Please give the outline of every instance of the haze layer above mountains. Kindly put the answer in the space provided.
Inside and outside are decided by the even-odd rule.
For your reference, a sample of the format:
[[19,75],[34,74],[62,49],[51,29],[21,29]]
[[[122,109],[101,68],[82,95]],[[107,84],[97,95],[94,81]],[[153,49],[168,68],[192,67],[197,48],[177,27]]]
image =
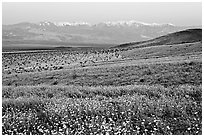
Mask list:
[[10,25],[3,25],[2,28],[3,47],[6,46],[12,46],[16,44],[37,44],[57,46],[57,45],[70,46],[75,46],[79,45],[84,46],[89,46],[90,43],[92,47],[93,46],[100,46],[100,44],[105,44],[106,46],[117,45],[130,42],[136,42],[148,40],[165,35],[171,33],[187,29],[194,28],[202,28],[199,26],[176,26],[172,24],[166,23],[168,24],[157,24],[155,23],[151,24],[135,21],[119,21],[115,22],[105,22],[91,25],[91,24],[84,22],[75,23],[63,22],[58,23],[50,22],[30,23],[26,22]]

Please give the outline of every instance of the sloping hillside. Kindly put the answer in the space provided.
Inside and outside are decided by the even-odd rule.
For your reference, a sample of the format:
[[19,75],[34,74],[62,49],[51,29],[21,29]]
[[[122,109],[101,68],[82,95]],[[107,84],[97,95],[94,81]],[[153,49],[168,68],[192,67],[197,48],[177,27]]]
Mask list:
[[135,48],[131,50],[123,51],[121,54],[124,58],[139,59],[158,58],[163,57],[180,56],[188,56],[194,55],[199,56],[197,55],[202,55],[202,43],[200,42],[195,42],[191,43],[178,44],[168,45],[162,45],[154,46],[139,48]]
[[188,29],[186,30],[185,30],[173,33],[156,38],[151,40],[139,42],[135,42],[127,43],[116,46],[118,48],[136,48],[147,47],[161,45],[169,45],[178,44],[187,43],[198,42],[202,41],[202,29]]

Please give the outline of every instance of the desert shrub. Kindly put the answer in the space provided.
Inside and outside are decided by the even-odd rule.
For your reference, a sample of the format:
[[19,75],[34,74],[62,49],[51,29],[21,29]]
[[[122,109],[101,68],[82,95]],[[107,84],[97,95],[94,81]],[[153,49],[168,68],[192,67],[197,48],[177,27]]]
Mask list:
[[78,76],[75,71],[72,75],[72,79],[76,79]]
[[47,94],[48,98],[51,98],[55,96],[51,93],[49,93]]
[[55,81],[51,84],[53,85],[57,85],[58,83],[58,81]]
[[145,79],[141,78],[139,81],[141,82],[145,82]]

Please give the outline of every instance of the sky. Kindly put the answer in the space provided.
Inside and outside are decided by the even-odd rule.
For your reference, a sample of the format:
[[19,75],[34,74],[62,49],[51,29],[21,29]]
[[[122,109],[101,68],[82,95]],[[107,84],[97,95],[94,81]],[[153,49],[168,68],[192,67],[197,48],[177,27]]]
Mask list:
[[143,22],[148,23],[171,23],[175,25],[182,26],[187,26],[202,25],[202,4],[198,2],[193,3],[191,2],[186,2],[180,3],[176,2],[172,3],[162,2],[151,3],[149,2],[141,3],[137,2],[127,3],[123,2],[113,3],[108,2],[108,3],[98,3],[83,2],[85,3],[80,2],[76,3],[64,2],[54,2],[56,3],[50,2],[43,2],[45,3],[39,2],[34,3],[28,2],[29,3],[23,2],[16,2],[18,3],[10,2],[2,2],[2,22],[4,25],[9,24],[13,24],[23,22],[29,22],[36,23],[41,21],[62,22],[87,22],[93,24],[109,21],[119,21],[123,20],[125,21],[134,20]]

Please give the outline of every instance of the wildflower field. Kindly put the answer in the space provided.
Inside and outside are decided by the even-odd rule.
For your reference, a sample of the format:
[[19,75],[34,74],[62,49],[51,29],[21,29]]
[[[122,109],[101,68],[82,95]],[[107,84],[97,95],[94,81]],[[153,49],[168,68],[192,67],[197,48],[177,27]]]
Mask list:
[[[45,73],[38,73],[3,75],[2,101],[2,135],[81,135],[173,135],[202,135],[202,62],[184,62],[182,63],[173,63],[146,65],[141,65],[111,68],[99,68],[95,69],[91,68],[71,70],[63,70]],[[43,80],[49,77],[49,80]],[[37,84],[40,80],[41,84]],[[52,83],[58,81],[54,84]]]

